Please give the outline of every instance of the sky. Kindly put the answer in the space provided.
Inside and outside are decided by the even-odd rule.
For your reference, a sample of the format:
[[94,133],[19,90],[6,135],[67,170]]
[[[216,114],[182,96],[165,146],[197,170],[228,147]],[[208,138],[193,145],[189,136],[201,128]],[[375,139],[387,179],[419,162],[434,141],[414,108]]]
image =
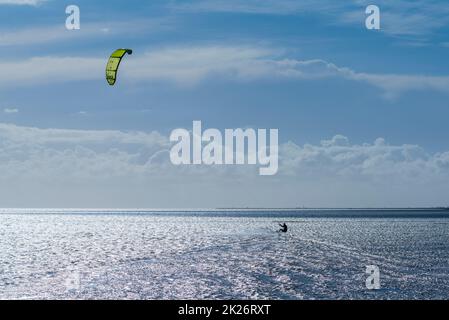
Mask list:
[[[0,202],[0,207],[202,208],[235,207],[416,207],[449,205],[449,45],[449,3],[443,0],[389,1],[274,0],[124,1],[105,1],[0,0]],[[175,166],[169,161],[170,132],[177,128],[191,129],[193,120],[201,120],[204,128],[275,128],[279,130],[279,172],[273,176],[259,176],[257,166]],[[104,74],[107,58],[116,48],[132,48],[134,52],[121,63],[118,83],[112,87],[107,85]],[[381,13],[381,30],[367,30],[365,9],[370,3],[379,6]],[[66,9],[68,5],[78,5],[81,13],[81,30],[66,30]]]

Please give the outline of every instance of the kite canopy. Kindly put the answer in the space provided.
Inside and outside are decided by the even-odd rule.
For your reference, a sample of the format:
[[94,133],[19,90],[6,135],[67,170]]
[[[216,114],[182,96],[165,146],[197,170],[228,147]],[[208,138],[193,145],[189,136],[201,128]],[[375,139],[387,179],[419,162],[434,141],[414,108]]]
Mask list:
[[115,84],[117,76],[118,69],[121,61],[124,55],[127,54],[131,55],[133,50],[129,49],[118,49],[112,53],[108,61],[106,68],[106,79],[109,84],[111,86]]

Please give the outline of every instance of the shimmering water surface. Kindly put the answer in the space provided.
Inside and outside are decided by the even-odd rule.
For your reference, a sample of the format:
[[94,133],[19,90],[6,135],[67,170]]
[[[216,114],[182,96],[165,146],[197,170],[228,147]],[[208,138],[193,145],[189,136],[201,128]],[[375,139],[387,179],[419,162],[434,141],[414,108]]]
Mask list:
[[[339,299],[346,298],[369,299],[448,299],[449,293],[449,211],[442,210],[416,211],[355,210],[245,211],[160,212],[150,211],[80,210],[4,210],[0,211],[0,298],[87,299],[230,299]],[[366,265],[375,265],[380,268],[381,289],[376,291],[366,290]],[[286,234],[277,234],[277,223],[286,221],[290,231]]]

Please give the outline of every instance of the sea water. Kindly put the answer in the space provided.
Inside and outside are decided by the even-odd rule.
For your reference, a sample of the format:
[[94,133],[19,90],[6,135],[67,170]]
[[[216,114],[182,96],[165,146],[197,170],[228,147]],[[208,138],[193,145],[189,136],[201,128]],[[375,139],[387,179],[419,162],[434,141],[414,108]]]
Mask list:
[[[101,210],[63,210],[1,209],[0,214],[0,299],[424,299],[448,299],[449,293],[449,212],[445,210],[223,210],[197,211]],[[379,267],[380,290],[369,290],[366,286],[366,268],[369,264]],[[286,234],[276,232],[284,221],[290,229]]]

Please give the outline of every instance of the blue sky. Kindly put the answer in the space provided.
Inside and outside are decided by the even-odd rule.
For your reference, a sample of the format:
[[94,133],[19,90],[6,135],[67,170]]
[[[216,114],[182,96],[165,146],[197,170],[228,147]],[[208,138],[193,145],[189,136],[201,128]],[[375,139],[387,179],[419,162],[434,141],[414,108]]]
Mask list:
[[[366,1],[219,0],[201,1],[110,1],[78,1],[0,0],[0,68],[4,70],[0,83],[0,122],[3,126],[3,170],[11,170],[11,178],[21,182],[14,186],[4,184],[4,206],[141,206],[149,207],[256,206],[384,206],[447,205],[447,177],[449,165],[449,106],[449,4],[444,1],[376,1],[381,9],[381,31],[367,30],[364,26]],[[102,181],[111,178],[100,168],[75,184],[71,179],[61,180],[60,185],[69,186],[65,194],[57,184],[52,188],[46,180],[59,174],[49,158],[45,165],[41,157],[50,154],[75,154],[73,170],[83,176],[82,163],[119,151],[130,157],[144,158],[159,153],[156,147],[150,151],[125,144],[119,146],[110,138],[91,144],[80,138],[74,143],[64,140],[57,146],[51,143],[54,131],[83,136],[90,132],[114,132],[126,136],[130,132],[148,134],[155,132],[164,140],[174,128],[190,128],[193,120],[201,120],[206,127],[227,128],[247,127],[279,129],[280,141],[287,149],[284,163],[293,166],[281,169],[280,175],[260,182],[258,177],[246,177],[243,187],[254,190],[247,199],[228,190],[236,183],[231,172],[224,179],[218,169],[207,174],[211,181],[204,182],[198,173],[182,177],[183,182],[164,178],[155,185],[154,174],[137,186],[130,183],[136,170],[147,170],[142,166],[128,168],[105,188]],[[115,87],[107,87],[103,71],[108,55],[118,47],[130,47],[135,51],[121,66],[119,81]],[[65,7],[71,4],[79,5],[81,12],[81,30],[65,31]],[[207,201],[173,186],[179,183],[189,190],[193,184],[199,193],[212,187]],[[38,166],[48,174],[32,178],[28,175],[19,179],[13,172],[23,173],[25,165],[31,171]],[[17,136],[31,130],[38,130],[35,134],[46,138],[25,140],[18,151]],[[345,150],[327,150],[325,140],[334,141],[344,141]],[[87,184],[99,195],[97,200],[85,194]],[[89,149],[93,154],[75,158],[78,149]],[[385,178],[397,180],[397,186],[378,184]],[[177,201],[162,195],[162,191],[178,193]],[[341,165],[340,157],[360,159]],[[149,191],[157,193],[154,199],[145,196]],[[31,179],[37,186],[24,188]],[[280,184],[288,189],[277,195]],[[155,144],[165,151],[165,141]],[[61,192],[58,201],[54,199],[55,191]],[[374,142],[383,139],[385,148]],[[114,167],[128,165],[119,161]],[[113,200],[117,192],[122,200]],[[364,196],[356,193],[366,188]],[[306,153],[310,145],[314,152]]]

